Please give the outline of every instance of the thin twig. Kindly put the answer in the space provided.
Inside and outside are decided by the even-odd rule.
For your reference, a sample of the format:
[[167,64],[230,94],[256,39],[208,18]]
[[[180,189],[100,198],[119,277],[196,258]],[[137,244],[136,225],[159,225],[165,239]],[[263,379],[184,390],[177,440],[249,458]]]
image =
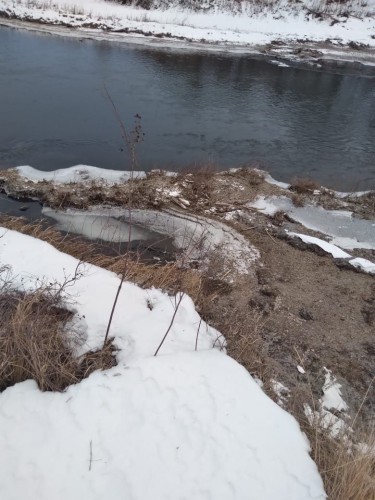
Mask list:
[[112,307],[106,330],[103,346],[104,347],[108,341],[109,334],[113,318],[117,305],[119,296],[127,273],[128,265],[128,261],[131,244],[132,222],[132,198],[133,188],[134,172],[137,162],[135,151],[135,142],[131,140],[115,104],[106,86],[104,88],[108,99],[112,106],[116,118],[119,124],[123,140],[127,147],[131,162],[130,177],[128,181],[130,186],[128,201],[128,222],[129,226],[127,246],[127,251],[124,260],[124,267],[122,272],[120,281]]
[[89,467],[89,471],[91,471],[92,463],[92,440],[90,440],[90,456]]
[[197,331],[195,345],[195,351],[197,351],[198,339],[200,329],[202,321],[202,318],[200,318],[199,325]]
[[158,353],[165,340],[169,333],[172,327],[177,313],[180,305],[185,294],[181,292],[180,293],[180,297],[176,305],[175,310],[173,315],[169,326],[163,338],[154,354],[154,356],[157,356]]

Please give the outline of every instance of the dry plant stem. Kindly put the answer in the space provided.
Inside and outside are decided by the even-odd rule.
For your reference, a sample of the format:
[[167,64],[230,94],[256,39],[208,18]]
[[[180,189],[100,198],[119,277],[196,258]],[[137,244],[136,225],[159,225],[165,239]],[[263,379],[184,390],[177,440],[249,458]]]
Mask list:
[[92,440],[90,440],[90,456],[89,467],[89,471],[91,471],[92,463]]
[[180,292],[180,296],[175,308],[175,310],[168,328],[163,338],[154,354],[154,356],[157,356],[158,353],[168,335],[172,327],[177,313],[180,305],[184,296],[184,293]]
[[199,323],[196,336],[195,347],[195,351],[197,351],[198,340],[199,334],[200,329],[202,321],[202,317],[199,322]]
[[116,106],[107,88],[105,88],[106,95],[113,109],[116,118],[120,127],[122,137],[130,155],[131,163],[131,170],[129,182],[130,182],[130,189],[128,203],[128,212],[129,228],[127,246],[127,251],[125,255],[123,273],[122,271],[120,281],[112,307],[104,339],[103,346],[104,347],[108,341],[109,334],[113,318],[116,308],[118,300],[126,275],[128,264],[128,257],[131,245],[132,215],[131,211],[132,205],[132,189],[134,177],[134,172],[136,165],[135,144],[131,142],[130,138],[126,131],[124,124],[119,114]]

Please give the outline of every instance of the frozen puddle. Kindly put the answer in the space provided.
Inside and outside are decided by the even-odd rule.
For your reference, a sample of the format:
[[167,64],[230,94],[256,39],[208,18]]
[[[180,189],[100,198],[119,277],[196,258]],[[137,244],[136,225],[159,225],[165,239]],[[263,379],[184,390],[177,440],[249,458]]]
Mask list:
[[[259,258],[259,252],[238,232],[218,221],[173,210],[160,211],[143,209],[133,209],[131,213],[132,223],[131,240],[141,240],[170,238],[178,249],[182,250],[189,260],[196,260],[203,264],[213,252],[219,252],[223,257],[223,261],[228,271],[235,271],[241,274],[247,274],[252,272],[254,261]],[[43,214],[57,221],[61,230],[83,235],[91,239],[99,239],[112,242],[119,242],[126,241],[129,236],[129,214],[127,210],[111,207],[102,207],[100,208],[92,208],[87,211],[70,210],[64,211],[57,211],[47,208],[43,209]]]
[[48,208],[43,208],[42,214],[56,221],[56,227],[61,231],[69,233],[79,234],[91,240],[99,240],[112,243],[124,243],[128,241],[160,241],[165,237],[161,234],[133,224],[130,231],[130,224],[122,220],[119,213],[115,216],[111,216],[107,214],[92,214],[84,212],[72,211],[58,211]]
[[300,223],[311,230],[318,231],[329,236],[330,242],[342,248],[350,250],[358,248],[367,249],[375,249],[375,221],[355,218],[350,211],[327,210],[321,207],[309,205],[302,207],[295,207],[292,202],[288,197],[267,197],[259,196],[255,201],[247,206],[257,209],[264,214],[272,215],[280,210],[284,211],[294,220]]

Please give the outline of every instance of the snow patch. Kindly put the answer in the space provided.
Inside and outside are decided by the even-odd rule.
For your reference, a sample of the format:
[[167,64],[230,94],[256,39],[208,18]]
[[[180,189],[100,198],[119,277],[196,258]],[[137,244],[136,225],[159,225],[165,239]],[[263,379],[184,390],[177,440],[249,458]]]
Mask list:
[[[344,412],[348,410],[348,405],[343,399],[341,393],[341,384],[338,383],[336,377],[332,375],[331,371],[324,367],[325,375],[325,381],[322,388],[323,396],[319,400],[317,407],[313,411],[308,404],[304,404],[304,411],[310,425],[318,426],[328,431],[332,437],[336,437],[340,434],[347,434],[352,432],[351,427],[346,423],[344,419],[346,416]],[[335,412],[342,412],[343,414],[339,416]]]
[[341,384],[337,383],[336,377],[333,376],[331,371],[324,367],[325,373],[325,382],[322,389],[324,394],[321,399],[321,403],[323,408],[329,410],[346,411],[348,408],[348,406],[341,396]]
[[126,182],[133,176],[133,178],[143,178],[146,176],[145,172],[136,172],[112,170],[92,166],[82,165],[77,165],[70,167],[46,172],[38,170],[30,166],[21,166],[14,168],[20,176],[34,182],[46,181],[63,184],[84,182],[91,181],[103,181],[109,184],[113,184]]
[[361,270],[369,274],[375,274],[375,263],[363,258],[355,258],[351,260],[350,259],[349,263],[356,268]]
[[258,196],[254,201],[248,204],[249,207],[254,208],[267,215],[274,215],[279,209],[288,214],[292,219],[300,223],[309,229],[320,232],[329,236],[333,244],[340,244],[341,248],[348,249],[362,248],[369,249],[375,249],[375,222],[371,220],[361,219],[354,217],[351,211],[337,210],[327,210],[320,206],[308,205],[301,207],[295,207],[291,199],[285,196],[269,196],[271,197]]
[[336,246],[321,239],[303,234],[286,231],[289,235],[293,237],[297,237],[307,244],[317,245],[321,248],[326,252],[330,254],[335,258],[350,258],[351,256]]
[[280,406],[284,406],[284,405],[289,397],[290,393],[290,390],[284,385],[280,382],[274,379],[271,379],[270,382],[272,389],[278,397],[277,404]]
[[[317,468],[309,455],[309,446],[294,419],[269,399],[244,368],[212,346],[219,333],[202,321],[196,353],[195,344],[200,319],[190,298],[184,296],[169,335],[158,357],[152,355],[166,331],[175,310],[177,299],[155,289],[145,290],[125,281],[120,293],[111,331],[118,350],[118,366],[103,372],[99,371],[62,393],[41,392],[34,381],[30,380],[8,388],[0,394],[0,497],[9,500],[23,498],[26,490],[29,500],[91,499],[172,500],[178,498],[221,500],[248,498],[249,491],[254,498],[265,500],[283,499],[290,500],[327,498]],[[60,281],[75,274],[79,262],[42,241],[8,230],[0,229],[0,263],[12,267],[15,286],[30,291],[41,281]],[[102,343],[113,300],[120,281],[114,273],[86,264],[83,275],[69,290],[71,305],[84,323],[88,339],[77,352],[99,347]]]

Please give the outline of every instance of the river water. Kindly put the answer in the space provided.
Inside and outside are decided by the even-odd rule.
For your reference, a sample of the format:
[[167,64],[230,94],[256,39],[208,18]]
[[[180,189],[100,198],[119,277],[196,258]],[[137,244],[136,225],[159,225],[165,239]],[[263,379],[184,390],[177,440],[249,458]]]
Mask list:
[[342,75],[299,68],[287,68],[245,56],[196,53],[139,47],[92,40],[81,40],[0,27],[0,168],[26,164],[42,170],[51,170],[78,164],[86,164],[113,169],[129,168],[129,161],[119,128],[104,89],[108,89],[128,130],[132,128],[134,115],[139,113],[145,138],[143,143],[137,146],[140,169],[163,168],[174,170],[213,161],[221,168],[243,165],[256,165],[269,170],[276,179],[287,181],[296,176],[311,177],[328,186],[343,190],[375,188],[375,79],[362,76]]

